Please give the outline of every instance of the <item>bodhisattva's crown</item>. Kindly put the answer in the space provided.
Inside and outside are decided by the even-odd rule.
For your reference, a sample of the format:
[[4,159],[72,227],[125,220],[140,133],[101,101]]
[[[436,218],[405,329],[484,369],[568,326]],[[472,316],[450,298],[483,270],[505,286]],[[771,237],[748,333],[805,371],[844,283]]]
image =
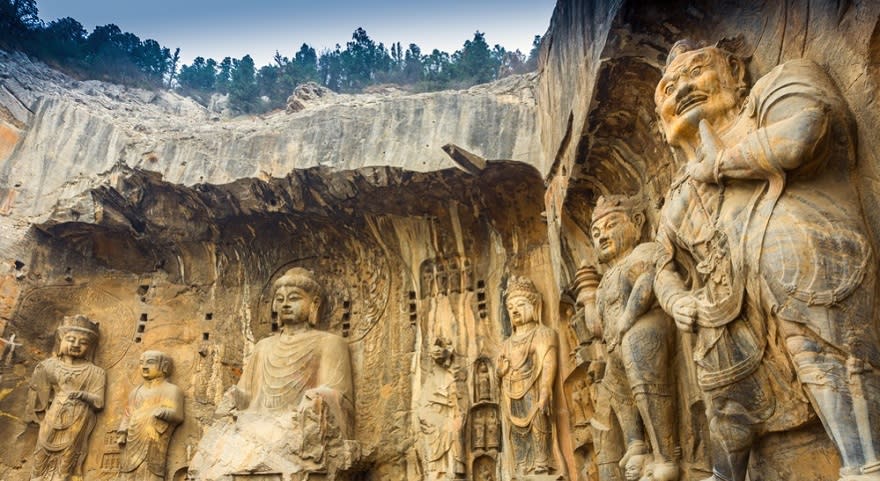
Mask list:
[[541,299],[541,295],[531,280],[524,276],[511,276],[507,284],[507,299],[515,297],[523,297],[529,300],[532,304],[536,304]]
[[595,222],[603,217],[615,212],[622,212],[631,216],[636,213],[642,212],[644,208],[642,204],[641,199],[638,195],[629,196],[625,195],[610,195],[606,196],[600,196],[594,209],[593,208],[591,223]]
[[75,331],[84,332],[92,335],[96,337],[99,335],[99,325],[83,315],[64,316],[61,324],[58,329],[60,332]]

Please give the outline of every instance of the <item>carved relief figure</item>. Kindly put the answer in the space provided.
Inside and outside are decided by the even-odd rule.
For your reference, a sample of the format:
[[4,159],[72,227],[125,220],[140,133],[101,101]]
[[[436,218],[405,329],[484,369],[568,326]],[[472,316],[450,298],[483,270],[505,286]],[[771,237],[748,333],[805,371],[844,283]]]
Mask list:
[[497,451],[499,446],[497,404],[490,372],[490,359],[481,356],[475,362],[473,370],[474,386],[474,403],[471,408],[469,416],[471,420],[472,446],[475,451]]
[[261,411],[266,412],[294,409],[302,405],[304,400],[323,396],[339,410],[341,426],[346,433],[351,426],[349,416],[353,395],[348,347],[344,339],[333,334],[312,329],[318,322],[322,296],[321,288],[310,271],[299,268],[292,268],[275,281],[272,308],[282,329],[279,335],[267,337],[256,344],[253,356],[246,365],[239,383],[231,389],[237,410]]
[[140,358],[140,368],[144,383],[133,390],[129,396],[123,418],[117,431],[117,442],[121,448],[121,456],[119,481],[161,481],[165,479],[166,460],[168,447],[173,431],[184,420],[184,405],[183,392],[175,385],[166,380],[172,369],[172,360],[165,354],[158,351],[145,351]]
[[462,278],[461,265],[459,259],[455,257],[451,257],[446,259],[445,263],[448,267],[448,273],[449,293],[460,293],[462,290]]
[[469,259],[465,258],[461,261],[462,265],[461,272],[463,289],[469,291],[473,291],[475,287],[474,274],[473,268]]
[[476,372],[476,382],[475,389],[477,393],[476,398],[477,402],[492,402],[493,400],[491,381],[489,371],[489,364],[487,359],[482,360],[478,360]]
[[191,466],[191,475],[196,479],[218,479],[239,472],[277,472],[289,474],[304,472],[325,472],[331,480],[357,456],[356,447],[350,440],[353,429],[353,390],[348,345],[341,336],[313,329],[318,320],[322,301],[322,289],[310,271],[300,268],[292,268],[274,282],[273,312],[277,314],[281,329],[279,333],[258,342],[251,358],[247,360],[239,383],[228,390],[218,410],[219,420],[203,437]]
[[65,316],[57,331],[58,349],[54,356],[39,363],[34,370],[30,385],[32,403],[30,407],[40,422],[31,480],[48,481],[65,481],[81,478],[87,443],[96,422],[96,413],[103,408],[106,379],[105,371],[92,363],[99,336],[98,326],[84,315]]
[[658,241],[665,249],[654,286],[661,304],[682,330],[697,332],[694,360],[709,419],[714,480],[744,480],[750,448],[756,436],[769,431],[788,429],[805,419],[797,390],[791,389],[786,354],[793,362],[797,377],[842,457],[841,480],[880,480],[880,344],[873,322],[875,266],[849,170],[855,159],[855,138],[848,108],[829,76],[817,65],[804,59],[782,63],[748,89],[744,60],[719,47],[700,48],[686,41],[674,45],[654,98],[667,141],[687,165],[670,190],[662,210]]
[[434,271],[434,263],[430,258],[422,262],[420,270],[421,277],[420,288],[420,298],[423,299],[434,295],[435,278]]
[[449,295],[449,287],[450,274],[447,270],[446,259],[437,258],[435,264],[435,273],[438,292],[437,295]]
[[589,417],[588,414],[588,404],[590,403],[588,387],[584,380],[580,380],[572,387],[571,397],[572,403],[570,406],[570,410],[572,414],[572,424],[575,426],[584,426],[588,424]]
[[473,468],[474,475],[473,477],[474,481],[496,481],[496,469],[495,460],[488,456],[480,456],[475,460]]
[[510,426],[510,441],[517,472],[523,474],[545,474],[554,471],[553,453],[553,433],[550,413],[554,380],[556,375],[558,343],[555,331],[540,323],[541,296],[531,281],[524,277],[512,276],[508,283],[506,306],[513,325],[513,334],[504,341],[496,366],[501,385],[504,414]]
[[499,425],[496,405],[484,404],[472,409],[471,413],[472,435],[472,446],[475,451],[497,451],[500,445],[499,429]]
[[[627,479],[639,479],[646,468],[654,474],[649,480],[677,481],[679,473],[675,452],[676,444],[673,388],[670,381],[670,369],[675,330],[672,321],[657,304],[653,291],[656,261],[660,256],[659,246],[653,243],[639,243],[645,219],[644,209],[636,198],[621,196],[600,197],[592,216],[591,235],[600,261],[608,266],[594,296],[586,296],[584,311],[588,331],[601,333],[607,349],[604,374],[600,387],[609,393],[612,409],[621,428],[626,449],[619,463]],[[647,456],[649,440],[653,456]]]
[[465,470],[462,436],[463,421],[457,382],[451,368],[455,356],[451,341],[438,338],[430,350],[430,356],[434,363],[427,381],[422,387],[422,404],[419,414],[419,422],[424,446],[425,466],[429,479],[458,479],[464,476]]

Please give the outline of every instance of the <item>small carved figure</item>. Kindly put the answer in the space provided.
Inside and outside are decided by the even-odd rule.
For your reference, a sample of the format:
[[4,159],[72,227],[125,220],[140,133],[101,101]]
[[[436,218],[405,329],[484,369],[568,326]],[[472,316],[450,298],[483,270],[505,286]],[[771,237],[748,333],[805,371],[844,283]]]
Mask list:
[[432,297],[434,294],[435,279],[434,278],[434,268],[433,261],[429,259],[422,262],[420,272],[421,276],[420,291],[420,298],[423,299],[427,297]]
[[[653,291],[655,264],[661,253],[657,244],[640,242],[645,218],[644,209],[636,198],[621,196],[601,197],[593,211],[591,233],[600,262],[607,264],[608,268],[596,289],[595,296],[581,296],[586,299],[595,298],[584,306],[585,320],[589,331],[601,333],[607,348],[605,368],[600,386],[610,393],[611,406],[621,428],[626,446],[619,466],[627,473],[641,473],[647,460],[655,481],[676,481],[679,475],[675,452],[676,444],[673,389],[669,371],[675,331],[672,321],[657,304]],[[648,457],[648,439],[653,452],[652,457]]]
[[494,459],[488,456],[479,456],[474,462],[473,468],[474,474],[474,481],[495,481],[496,477],[496,469]]
[[240,382],[228,390],[217,413],[219,419],[204,435],[191,464],[190,476],[196,479],[213,479],[239,472],[280,472],[285,474],[319,472],[326,473],[327,479],[336,479],[358,455],[356,445],[351,439],[353,428],[353,390],[348,345],[341,336],[313,329],[319,319],[323,291],[310,270],[292,267],[275,281],[272,309],[281,325],[280,333],[261,340],[255,345],[252,357],[246,361]]
[[34,370],[30,386],[32,393],[32,411],[40,421],[40,425],[31,477],[32,481],[65,481],[81,478],[87,442],[96,422],[96,413],[104,407],[106,372],[92,362],[99,337],[98,325],[84,315],[65,316],[57,331],[58,349],[54,356],[39,363]]
[[437,258],[435,264],[435,270],[437,289],[438,290],[437,295],[448,295],[450,286],[449,287],[450,275],[447,269],[447,261],[441,258]]
[[144,383],[133,390],[130,394],[123,418],[117,431],[117,442],[121,448],[121,456],[119,481],[161,481],[165,479],[166,460],[169,442],[175,429],[184,419],[184,407],[183,392],[175,385],[167,381],[172,369],[172,360],[166,354],[158,351],[145,351],[140,358],[140,368]]
[[458,257],[449,257],[445,263],[448,268],[448,275],[449,293],[460,293],[462,289],[462,277],[461,266]]
[[745,480],[751,444],[762,433],[790,429],[805,420],[799,388],[791,385],[790,361],[814,408],[842,456],[842,481],[880,480],[880,343],[874,323],[873,295],[876,270],[850,168],[855,160],[855,136],[848,107],[831,79],[820,66],[803,58],[779,65],[749,88],[744,59],[719,47],[701,47],[684,40],[671,48],[664,74],[654,94],[657,110],[668,144],[687,165],[670,190],[661,212],[658,240],[666,253],[659,265],[655,288],[661,304],[682,330],[697,332],[694,360],[709,419],[714,480]]
[[477,380],[476,384],[477,396],[477,402],[491,402],[493,399],[491,388],[491,383],[488,360],[484,359],[483,361],[479,361],[476,374]]
[[469,291],[473,291],[475,287],[474,272],[470,260],[465,257],[462,261],[461,276],[462,274],[462,283],[463,289]]
[[485,450],[487,446],[486,441],[486,418],[482,409],[478,409],[471,414],[473,417],[472,421],[473,429],[473,448],[476,450]]
[[584,380],[579,380],[572,388],[571,396],[572,404],[570,407],[573,415],[573,426],[584,426],[588,424],[587,406],[590,402],[588,388]]
[[546,474],[555,470],[553,458],[553,432],[551,420],[552,392],[557,369],[558,342],[555,331],[540,323],[541,296],[531,281],[524,277],[512,276],[508,283],[506,306],[513,325],[513,334],[504,341],[501,353],[496,364],[498,376],[501,380],[504,414],[510,425],[510,443],[518,474]]
[[487,410],[485,417],[486,437],[486,449],[498,449],[500,446],[500,426],[497,413],[497,406],[493,406],[492,408]]

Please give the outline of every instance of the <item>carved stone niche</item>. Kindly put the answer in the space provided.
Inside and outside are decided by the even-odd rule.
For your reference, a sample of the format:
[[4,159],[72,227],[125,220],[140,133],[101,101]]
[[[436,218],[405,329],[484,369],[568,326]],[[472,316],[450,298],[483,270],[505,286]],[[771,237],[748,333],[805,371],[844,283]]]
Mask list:
[[117,440],[116,429],[108,431],[104,434],[103,452],[101,456],[100,468],[103,473],[114,474],[119,471],[121,455],[121,450],[116,441]]
[[494,379],[494,369],[489,358],[481,357],[474,363],[473,372],[473,399],[468,418],[471,455],[472,461],[471,466],[480,456],[489,455],[494,458],[501,449],[501,422],[497,397],[497,387]]
[[495,481],[499,479],[497,473],[498,469],[496,459],[495,457],[488,455],[481,455],[474,460],[472,470],[473,475],[472,478],[475,481]]
[[458,294],[464,292],[474,291],[474,274],[471,260],[466,257],[453,256],[432,258],[424,260],[419,268],[420,278],[420,299],[433,296]]

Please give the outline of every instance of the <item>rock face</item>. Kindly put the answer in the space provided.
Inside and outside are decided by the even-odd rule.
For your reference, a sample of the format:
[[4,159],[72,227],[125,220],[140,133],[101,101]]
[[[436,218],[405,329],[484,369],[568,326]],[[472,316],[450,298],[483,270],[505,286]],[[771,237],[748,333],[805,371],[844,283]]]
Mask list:
[[[333,95],[333,99],[319,98],[310,100],[307,109],[294,113],[277,112],[258,117],[220,119],[189,99],[165,92],[155,93],[94,82],[74,82],[18,55],[2,54],[3,91],[12,93],[4,105],[10,137],[20,130],[20,142],[4,164],[0,177],[11,187],[6,193],[16,197],[9,214],[38,217],[70,194],[61,193],[73,182],[85,182],[74,189],[82,191],[94,185],[94,179],[118,164],[162,173],[167,181],[189,186],[199,183],[222,184],[242,178],[282,177],[293,170],[321,166],[344,171],[369,166],[390,166],[425,172],[453,166],[439,147],[450,142],[464,146],[487,159],[530,160],[542,155],[535,134],[534,75],[511,77],[494,84],[478,86],[464,92],[452,91],[414,95]],[[9,151],[13,146],[3,143],[3,149]],[[65,135],[57,135],[59,127],[64,129]],[[497,125],[502,129],[484,130]]]
[[[175,94],[72,80],[18,54],[0,53],[0,434],[0,479],[27,480],[44,459],[36,448],[44,411],[29,409],[40,392],[39,366],[65,362],[53,334],[67,316],[84,315],[99,325],[91,365],[106,371],[107,391],[88,440],[82,472],[86,480],[113,480],[122,466],[136,465],[116,441],[130,393],[138,389],[143,351],[163,351],[174,363],[168,380],[184,392],[183,421],[167,441],[164,479],[183,480],[195,453],[204,466],[211,432],[252,416],[245,408],[236,419],[229,391],[284,332],[275,282],[292,267],[311,270],[323,295],[313,328],[343,342],[351,358],[352,435],[339,437],[333,401],[279,408],[246,429],[273,436],[300,421],[298,434],[272,438],[309,459],[309,468],[269,460],[225,475],[227,479],[282,479],[276,465],[295,478],[433,480],[701,480],[715,472],[724,479],[878,480],[880,342],[877,338],[875,251],[880,230],[877,144],[880,7],[871,2],[669,2],[648,6],[631,2],[572,0],[558,3],[543,43],[538,72],[468,89],[415,95],[393,91],[341,96],[306,85],[291,97],[289,111],[227,119]],[[288,372],[269,391],[285,396],[297,382]]]

